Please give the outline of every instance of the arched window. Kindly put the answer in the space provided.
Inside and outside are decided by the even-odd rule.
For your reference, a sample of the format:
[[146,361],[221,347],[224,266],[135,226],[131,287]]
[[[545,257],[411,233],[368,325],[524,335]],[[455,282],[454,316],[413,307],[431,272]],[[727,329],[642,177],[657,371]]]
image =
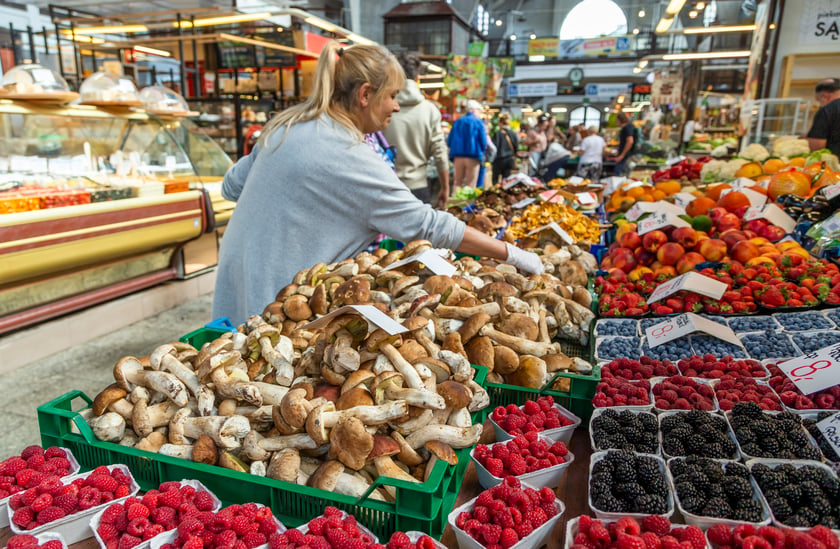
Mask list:
[[599,109],[589,106],[582,105],[571,110],[569,114],[569,126],[578,125],[583,125],[587,128],[594,125],[600,129],[601,123],[601,112]]
[[626,34],[628,30],[626,16],[621,8],[612,0],[581,0],[568,14],[564,20],[560,30],[560,39],[564,40],[593,38],[606,35]]

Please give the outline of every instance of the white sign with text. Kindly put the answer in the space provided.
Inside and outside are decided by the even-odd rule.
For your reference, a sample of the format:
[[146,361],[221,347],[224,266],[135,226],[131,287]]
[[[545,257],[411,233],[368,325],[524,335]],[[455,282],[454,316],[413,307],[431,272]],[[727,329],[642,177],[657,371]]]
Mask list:
[[527,237],[545,230],[552,230],[565,242],[570,245],[575,243],[574,239],[561,227],[555,222],[551,222],[550,224],[540,227],[528,233]]
[[695,332],[700,331],[733,344],[744,347],[732,329],[725,325],[710,320],[689,312],[672,317],[663,322],[646,328],[645,333],[648,345],[652,348]]
[[809,354],[782,362],[777,365],[782,372],[789,377],[802,393],[808,395],[836,385],[840,379],[840,343],[817,350]]
[[327,326],[332,319],[342,314],[351,313],[355,312],[363,316],[367,321],[384,330],[391,335],[402,333],[408,331],[405,327],[392,319],[387,315],[372,305],[346,305],[302,327],[301,329],[313,329]]
[[823,435],[826,440],[838,455],[840,455],[840,412],[839,412],[816,423],[816,427]]
[[382,270],[385,271],[400,267],[416,261],[421,263],[430,271],[437,275],[453,276],[457,270],[456,267],[441,257],[431,249],[420,253],[390,264]]
[[661,229],[668,226],[679,227],[690,227],[690,224],[676,215],[670,212],[658,212],[654,214],[638,223],[637,231],[639,235],[643,235],[654,230]]
[[678,276],[657,286],[648,299],[648,303],[653,303],[660,300],[681,290],[685,290],[701,294],[714,299],[720,299],[723,295],[727,288],[727,284],[692,271]]

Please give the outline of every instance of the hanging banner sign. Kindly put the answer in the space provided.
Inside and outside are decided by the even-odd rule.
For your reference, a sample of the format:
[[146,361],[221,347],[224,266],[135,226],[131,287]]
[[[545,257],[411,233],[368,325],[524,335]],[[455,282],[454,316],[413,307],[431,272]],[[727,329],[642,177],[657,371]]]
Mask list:
[[668,72],[664,71],[656,71],[654,74],[654,80],[651,87],[651,104],[656,105],[681,104],[682,82],[682,76],[679,72],[673,71]]
[[840,39],[840,2],[836,0],[809,0],[798,5],[801,10],[800,29],[797,42],[801,44],[813,44],[836,45]]
[[559,49],[559,38],[555,37],[529,39],[528,52],[529,57],[538,56],[542,56],[547,59],[551,58],[553,59],[558,57]]

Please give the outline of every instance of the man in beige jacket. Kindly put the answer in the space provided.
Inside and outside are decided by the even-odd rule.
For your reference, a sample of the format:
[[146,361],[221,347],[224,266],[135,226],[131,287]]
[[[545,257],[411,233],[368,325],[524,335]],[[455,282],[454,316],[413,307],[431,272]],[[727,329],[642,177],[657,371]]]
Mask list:
[[405,83],[397,98],[400,108],[398,112],[393,113],[391,122],[383,132],[390,145],[396,147],[396,173],[399,178],[417,198],[427,203],[433,203],[427,177],[427,164],[430,157],[434,158],[440,184],[440,191],[434,202],[435,207],[444,207],[449,195],[449,175],[448,152],[445,137],[442,130],[440,112],[434,104],[424,98],[417,81],[421,62],[416,54],[405,52],[398,55],[398,59],[404,70],[406,77]]

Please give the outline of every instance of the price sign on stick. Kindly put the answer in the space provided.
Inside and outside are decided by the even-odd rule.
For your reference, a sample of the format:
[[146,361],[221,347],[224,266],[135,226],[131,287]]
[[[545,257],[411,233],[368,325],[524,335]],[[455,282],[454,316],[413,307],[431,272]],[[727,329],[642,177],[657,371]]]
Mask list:
[[535,202],[537,200],[534,198],[526,198],[512,205],[511,208],[516,209],[518,209],[523,208]]
[[741,343],[734,332],[729,327],[702,317],[693,313],[685,313],[668,319],[661,323],[646,328],[645,333],[648,345],[652,348],[698,331],[702,332],[742,347]]
[[822,420],[816,423],[816,426],[837,454],[840,455],[840,412],[833,415]]
[[647,302],[652,303],[660,300],[672,294],[684,289],[690,291],[716,299],[720,299],[727,288],[726,284],[708,277],[692,271],[683,274],[659,285],[652,293]]
[[836,344],[797,358],[788,360],[777,365],[782,372],[789,377],[802,393],[808,395],[836,385],[840,382],[840,344]]
[[649,232],[669,226],[678,227],[690,227],[690,224],[673,213],[669,212],[658,212],[639,222],[637,231],[640,236]]
[[351,313],[357,313],[362,315],[367,321],[384,330],[391,335],[406,332],[406,328],[372,305],[348,305],[340,308],[304,326],[302,329],[313,329],[323,327],[329,324],[332,319],[342,314]]
[[441,257],[431,250],[427,250],[388,265],[383,271],[385,271],[400,267],[416,261],[421,263],[430,271],[437,275],[453,276],[457,270],[456,267]]
[[528,233],[527,237],[545,230],[553,230],[562,240],[568,244],[574,244],[574,239],[561,227],[555,222],[551,222],[550,224],[542,226]]

